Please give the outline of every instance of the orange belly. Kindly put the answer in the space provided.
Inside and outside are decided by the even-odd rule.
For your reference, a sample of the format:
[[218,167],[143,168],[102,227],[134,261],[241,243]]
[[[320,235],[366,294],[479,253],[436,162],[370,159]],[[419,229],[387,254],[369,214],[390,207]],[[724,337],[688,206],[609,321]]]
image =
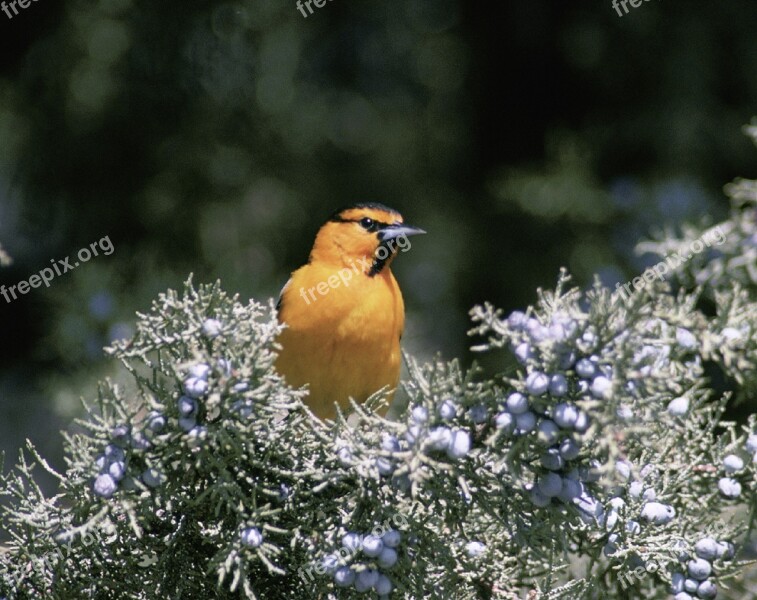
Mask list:
[[317,286],[336,273],[333,268],[307,265],[294,273],[282,297],[279,319],[288,326],[278,338],[282,349],[275,366],[291,386],[298,387],[308,384],[310,392],[306,401],[316,415],[322,418],[334,418],[334,402],[346,409],[350,397],[362,403],[372,394],[387,385],[392,391],[389,402],[398,383],[401,365],[400,338],[404,324],[404,307],[400,291],[389,268],[372,278],[359,272],[346,282],[341,280],[324,294],[319,293]]

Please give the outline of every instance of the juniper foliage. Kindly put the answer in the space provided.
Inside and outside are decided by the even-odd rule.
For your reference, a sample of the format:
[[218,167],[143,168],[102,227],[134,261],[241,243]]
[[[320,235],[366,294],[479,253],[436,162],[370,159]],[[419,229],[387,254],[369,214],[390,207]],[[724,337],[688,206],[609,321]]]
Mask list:
[[[754,275],[756,182],[739,182],[730,187],[734,200],[724,245],[689,262],[679,274],[683,287],[674,293],[667,282],[652,283],[626,299],[597,282],[588,292],[571,287],[565,272],[552,291],[540,291],[535,306],[506,316],[488,304],[471,310],[478,352],[512,351],[521,365],[488,378],[453,361],[421,364],[408,357],[407,409],[396,421],[380,417],[381,394],[330,425],[316,420],[302,402],[307,392],[289,389],[273,369],[279,326],[273,304],[242,303],[215,283],[161,294],[148,313],[138,315],[136,335],[108,350],[128,374],[128,386],[105,380],[74,431],[65,434],[66,470],[56,473],[30,444],[0,482],[6,544],[0,555],[0,594],[7,598],[263,598],[498,598],[666,598],[674,591],[680,599],[724,597],[747,563],[740,552],[756,521],[757,418],[743,428],[722,418],[733,394],[716,395],[706,368],[719,368],[741,398],[753,398],[757,381],[757,284]],[[700,237],[703,231],[688,228],[680,240],[671,235],[641,248],[665,255]],[[47,498],[34,480],[40,468],[59,481],[58,494]],[[711,314],[701,309],[703,295],[713,297],[717,311]]]

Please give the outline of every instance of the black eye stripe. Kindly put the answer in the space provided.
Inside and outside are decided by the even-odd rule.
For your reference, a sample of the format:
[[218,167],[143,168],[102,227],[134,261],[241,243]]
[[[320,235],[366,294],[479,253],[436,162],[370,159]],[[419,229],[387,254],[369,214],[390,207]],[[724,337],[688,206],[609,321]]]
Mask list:
[[[356,223],[360,224],[365,217],[358,219],[346,219],[338,216],[331,219],[332,222],[347,223]],[[373,223],[371,227],[370,231],[377,231],[387,227],[391,224],[387,223],[378,221],[374,219],[370,219]]]

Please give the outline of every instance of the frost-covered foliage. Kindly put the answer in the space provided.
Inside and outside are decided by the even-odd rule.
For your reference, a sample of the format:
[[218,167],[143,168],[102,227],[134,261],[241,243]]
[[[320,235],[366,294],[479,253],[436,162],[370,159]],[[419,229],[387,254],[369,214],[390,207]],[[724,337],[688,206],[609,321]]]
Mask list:
[[[730,395],[716,396],[704,368],[717,365],[742,394],[753,394],[757,364],[757,290],[737,259],[752,252],[749,242],[729,247],[722,277],[707,279],[717,303],[716,315],[699,310],[701,290],[672,292],[662,283],[645,287],[627,301],[598,283],[588,292],[572,289],[563,273],[554,291],[540,292],[536,306],[506,316],[487,304],[472,311],[478,351],[512,351],[521,365],[487,378],[476,370],[463,371],[456,361],[421,365],[408,358],[407,410],[394,422],[376,412],[380,397],[355,410],[355,418],[324,425],[302,404],[306,393],[288,388],[273,369],[279,325],[272,305],[242,304],[215,285],[165,293],[137,321],[135,337],[110,349],[132,377],[131,388],[104,382],[76,431],[66,435],[66,472],[57,474],[30,446],[0,483],[4,503],[2,522],[10,538],[0,556],[0,597],[20,598],[379,598],[502,599],[531,598],[724,598],[732,578],[745,568],[740,552],[756,515],[757,421],[753,415],[745,428],[722,420]],[[58,495],[46,498],[34,481],[34,467],[51,472],[60,482]],[[745,202],[723,226],[740,227],[753,207]]]

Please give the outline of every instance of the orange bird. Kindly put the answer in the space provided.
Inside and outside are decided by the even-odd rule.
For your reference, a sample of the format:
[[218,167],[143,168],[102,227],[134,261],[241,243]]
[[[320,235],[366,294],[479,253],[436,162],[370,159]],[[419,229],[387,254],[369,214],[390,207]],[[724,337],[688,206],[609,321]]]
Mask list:
[[306,402],[319,418],[334,418],[336,402],[342,409],[349,406],[349,397],[361,403],[381,388],[389,386],[389,403],[398,384],[401,365],[400,340],[404,326],[404,304],[400,289],[389,267],[399,251],[410,249],[409,236],[426,232],[420,229],[406,225],[398,212],[381,204],[361,203],[338,211],[319,229],[307,264],[294,271],[282,291],[277,305],[279,321],[288,325],[278,338],[281,348],[275,367],[293,387],[310,386]]

